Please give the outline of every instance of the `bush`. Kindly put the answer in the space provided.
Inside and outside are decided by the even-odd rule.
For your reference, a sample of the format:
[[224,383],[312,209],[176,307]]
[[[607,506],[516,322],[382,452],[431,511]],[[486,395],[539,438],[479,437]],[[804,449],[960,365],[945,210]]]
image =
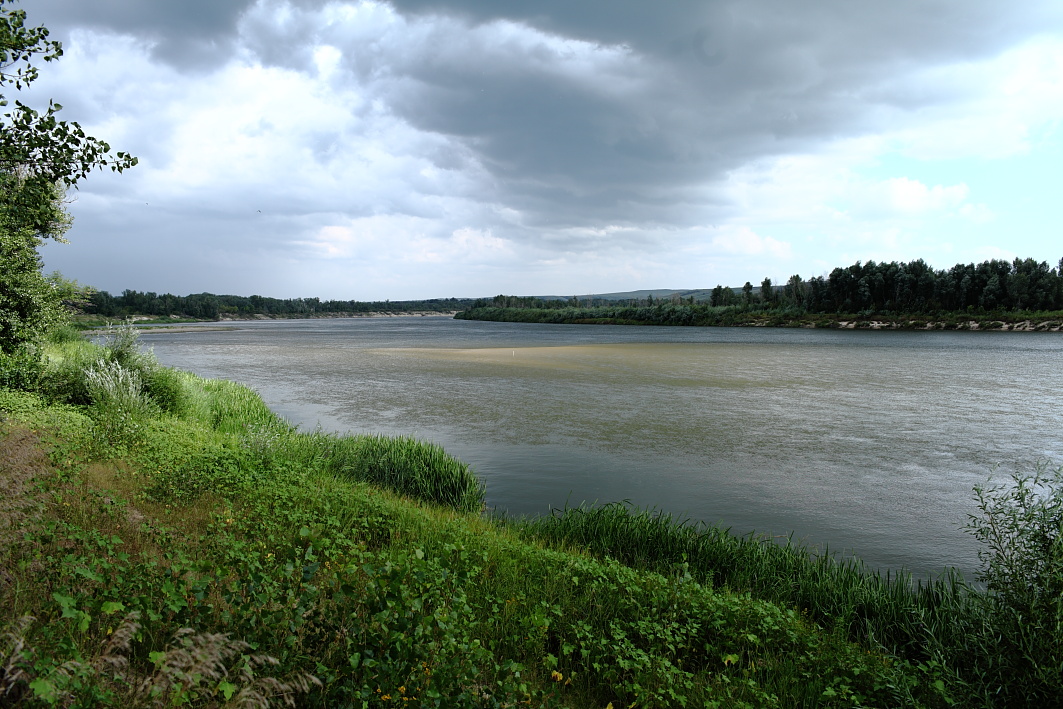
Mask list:
[[187,376],[174,369],[162,366],[153,368],[145,377],[143,382],[145,394],[164,412],[182,418],[193,412],[193,404],[187,381]]
[[105,331],[108,340],[103,345],[108,352],[110,358],[124,367],[129,368],[143,370],[151,369],[156,364],[152,354],[142,352],[139,345],[139,332],[131,321],[126,321]]
[[979,513],[971,516],[967,530],[985,546],[979,553],[982,568],[979,578],[988,587],[984,597],[989,625],[978,640],[980,646],[974,649],[979,682],[1000,706],[1055,706],[1063,695],[1063,467],[1051,469],[1043,463],[1031,474],[1014,474],[1008,483],[975,487]]
[[54,344],[61,344],[80,341],[84,339],[81,331],[77,328],[69,324],[63,324],[52,329],[48,332],[47,341]]
[[44,364],[39,352],[31,346],[23,346],[10,353],[0,352],[0,387],[28,391],[36,390],[39,385],[44,369]]
[[144,393],[141,374],[137,369],[125,367],[117,361],[101,358],[83,372],[83,381],[93,408],[96,412],[94,416],[101,441],[115,445],[130,445],[137,440],[143,423],[158,412],[158,408]]

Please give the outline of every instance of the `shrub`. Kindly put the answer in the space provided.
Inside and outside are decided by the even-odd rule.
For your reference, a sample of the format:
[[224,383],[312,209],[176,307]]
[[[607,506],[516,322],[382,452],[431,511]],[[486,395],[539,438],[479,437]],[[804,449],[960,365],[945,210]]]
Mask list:
[[47,341],[54,344],[61,344],[81,341],[84,337],[79,329],[69,324],[63,324],[52,329],[48,332]]
[[182,418],[193,412],[192,396],[187,381],[187,376],[174,369],[160,366],[152,369],[145,377],[143,383],[145,393],[163,412]]
[[142,422],[156,413],[157,407],[144,395],[141,374],[137,370],[125,367],[117,361],[101,359],[83,372],[84,384],[93,407],[96,412],[94,416],[102,442],[120,445],[132,443],[138,436]]
[[1047,706],[1057,703],[1063,695],[1063,467],[1052,469],[1043,463],[1031,474],[1014,474],[1008,483],[975,487],[979,514],[971,516],[967,530],[985,546],[979,553],[981,564],[980,580],[986,584],[988,593],[984,597],[990,625],[980,635],[974,648],[976,680],[1002,706]]
[[309,673],[299,673],[283,682],[264,673],[279,663],[275,658],[262,654],[251,654],[249,644],[218,633],[197,633],[188,627],[178,630],[165,650],[150,653],[152,669],[147,671],[129,661],[134,641],[141,632],[139,613],[130,612],[98,649],[87,657],[60,662],[55,658],[45,656],[34,661],[34,649],[27,646],[26,634],[36,619],[28,615],[11,624],[4,634],[0,652],[0,694],[6,706],[20,703],[68,706],[123,705],[160,707],[182,705],[225,698],[237,706],[267,707],[279,700],[290,706],[295,706],[293,695],[306,693],[322,683]]
[[33,346],[23,346],[10,353],[0,351],[0,387],[29,391],[37,389],[39,385],[44,369],[44,364],[40,354]]
[[103,344],[110,358],[124,367],[143,370],[151,368],[155,363],[153,355],[141,351],[139,344],[139,331],[131,321],[126,321],[105,331],[106,340]]

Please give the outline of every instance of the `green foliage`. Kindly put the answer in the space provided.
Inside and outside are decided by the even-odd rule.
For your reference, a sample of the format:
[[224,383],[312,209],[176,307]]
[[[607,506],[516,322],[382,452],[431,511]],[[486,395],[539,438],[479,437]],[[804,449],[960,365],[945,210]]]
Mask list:
[[456,298],[404,301],[357,301],[321,300],[317,298],[276,299],[257,295],[245,296],[204,293],[179,296],[167,293],[142,292],[128,289],[116,296],[104,291],[93,292],[86,297],[85,309],[97,316],[119,318],[135,315],[150,315],[161,319],[184,318],[213,320],[223,316],[246,317],[260,315],[279,318],[378,313],[398,314],[416,312],[454,312],[470,306],[474,301],[470,299]]
[[11,206],[6,203],[2,175],[0,175],[0,263],[4,264],[0,277],[0,354],[11,355],[28,345],[38,342],[47,328],[61,320],[62,312],[59,300],[53,296],[53,291],[48,281],[41,273],[42,262],[36,250],[41,240],[28,229],[11,223]]
[[34,390],[38,387],[44,371],[44,364],[37,348],[24,343],[10,352],[0,351],[0,386],[11,389]]
[[107,356],[109,360],[124,367],[140,370],[152,368],[155,364],[153,357],[141,351],[139,343],[139,332],[131,321],[125,321],[106,330],[104,334],[105,340],[101,343],[107,352]]
[[47,341],[52,344],[60,345],[82,341],[83,336],[80,330],[67,322],[49,330],[47,337]]
[[[133,511],[151,504],[140,497],[138,481],[151,485],[157,472],[139,464],[114,481],[126,494],[83,484],[76,464],[43,484],[49,509],[61,515],[29,530],[22,552],[41,564],[32,577],[15,558],[9,568],[49,592],[21,596],[17,613],[33,612],[41,621],[17,633],[36,660],[14,663],[24,674],[18,687],[69,706],[145,705],[145,681],[170,700],[215,703],[237,696],[241,667],[229,663],[226,676],[206,661],[199,665],[175,662],[187,638],[216,638],[195,643],[201,649],[229,643],[270,655],[276,663],[260,667],[281,684],[303,677],[311,704],[332,706],[499,707],[518,706],[751,706],[800,704],[826,706],[911,706],[920,677],[819,630],[792,610],[740,595],[717,593],[687,576],[667,576],[526,544],[483,520],[412,505],[375,490],[295,467],[274,470],[248,484],[228,480],[225,498],[171,499],[162,518],[136,525]],[[222,433],[213,442],[199,429],[159,425],[150,448],[174,447],[173,433],[185,451],[221,445]],[[144,623],[126,654],[98,651],[122,629],[121,614],[137,613]],[[94,658],[122,654],[129,663],[117,673],[95,671]],[[172,684],[161,669],[172,659]]]
[[146,382],[154,380],[156,371],[160,368],[153,356],[140,350],[135,329],[126,325],[114,329],[107,335],[104,346],[97,346],[81,338],[58,334],[49,346],[49,363],[40,379],[38,389],[51,400],[63,404],[94,407],[97,437],[102,445],[131,445],[135,443],[145,421],[153,417],[162,408],[152,398]]
[[978,638],[981,645],[974,661],[979,680],[1002,706],[1048,706],[1063,696],[1063,518],[1063,469],[1042,465],[1032,474],[1014,474],[1009,482],[975,488],[979,514],[971,516],[968,530],[983,544],[979,554],[982,565],[981,579],[990,592],[983,598],[991,623],[989,636]]
[[[38,342],[48,328],[62,319],[62,302],[71,294],[60,278],[48,279],[41,272],[41,261],[37,251],[43,239],[50,238],[60,241],[71,221],[63,206],[64,191],[98,167],[108,167],[119,172],[136,164],[137,159],[121,152],[111,158],[108,144],[86,135],[78,124],[57,120],[61,106],[51,101],[43,114],[16,100],[13,108],[0,117],[0,263],[5,264],[0,276],[0,353],[11,354],[25,344]],[[60,43],[50,39],[47,28],[26,26],[26,11],[11,9],[9,0],[0,0],[0,90],[11,85],[19,91],[38,78],[37,60],[52,61],[63,55]],[[9,105],[4,95],[0,93],[0,106]]]
[[48,361],[40,381],[39,391],[53,402],[77,405],[88,405],[92,403],[83,373],[107,352],[85,340],[79,340],[52,344],[47,347]]
[[144,374],[143,385],[146,396],[160,408],[162,412],[178,418],[185,418],[193,415],[193,408],[191,388],[188,376],[172,368],[160,366],[155,366]]
[[124,366],[114,359],[109,360],[101,358],[81,373],[88,395],[92,403],[98,433],[107,442],[114,445],[135,443],[143,423],[157,411],[157,407],[145,396],[141,374],[137,369]]
[[907,327],[925,327],[927,319],[965,329],[973,314],[992,313],[1013,323],[1025,319],[1058,320],[1063,303],[1063,272],[1040,261],[1016,259],[1012,262],[993,260],[977,264],[959,264],[948,270],[934,270],[921,260],[905,263],[869,263],[834,269],[828,278],[815,277],[805,281],[793,274],[784,286],[773,285],[770,278],[763,279],[756,299],[751,283],[744,284],[739,297],[733,288],[714,287],[708,303],[654,300],[652,296],[640,301],[621,302],[598,299],[565,301],[500,295],[490,301],[478,300],[467,310],[456,314],[458,319],[518,322],[726,326],[814,324],[830,327],[834,319],[810,317],[816,314],[867,320],[875,315],[908,320]]
[[26,415],[42,409],[44,405],[40,397],[34,394],[20,390],[16,387],[0,387],[0,412],[15,415]]
[[927,660],[926,629],[933,626],[938,634],[963,635],[965,627],[949,625],[950,620],[977,610],[968,588],[955,574],[924,582],[913,582],[907,575],[885,576],[873,572],[855,558],[838,558],[826,551],[819,553],[788,540],[783,544],[753,536],[737,537],[728,530],[618,503],[604,506],[567,508],[522,524],[527,534],[556,543],[570,543],[633,566],[667,573],[684,572],[709,585],[740,591],[805,610],[812,619],[855,641],[881,647],[914,661]]
[[[28,180],[27,206],[40,203],[40,191],[58,182],[73,184],[98,167],[109,167],[118,173],[137,164],[137,159],[122,152],[110,157],[110,147],[104,142],[86,135],[79,124],[61,121],[56,117],[62,106],[51,101],[43,114],[16,100],[14,108],[3,116],[4,120],[0,124],[0,169],[9,172],[21,171]],[[63,55],[61,43],[48,39],[49,31],[43,27],[26,27],[26,11],[10,9],[11,0],[0,0],[0,88],[12,85],[19,91],[38,78],[39,70],[33,62],[39,59],[50,63]],[[8,105],[6,98],[0,93],[0,105]]]
[[484,507],[484,484],[477,479],[470,466],[450,456],[438,445],[407,437],[394,437],[367,435],[344,439],[332,439],[328,456],[331,460],[327,467],[338,474],[354,480],[372,483],[414,499],[447,505],[459,511],[479,513]]

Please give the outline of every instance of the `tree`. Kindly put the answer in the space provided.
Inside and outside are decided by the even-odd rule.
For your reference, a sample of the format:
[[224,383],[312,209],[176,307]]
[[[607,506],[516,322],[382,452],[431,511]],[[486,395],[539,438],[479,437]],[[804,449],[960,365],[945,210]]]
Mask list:
[[805,287],[800,275],[795,274],[791,276],[786,285],[784,290],[787,301],[791,304],[799,307],[803,307],[805,303]]
[[[111,156],[109,144],[85,134],[79,123],[62,121],[56,117],[63,106],[51,100],[43,114],[16,100],[12,109],[0,116],[0,252],[5,266],[0,274],[0,355],[11,355],[36,341],[60,311],[61,289],[42,275],[38,248],[44,239],[62,240],[71,220],[64,208],[65,191],[98,167],[120,172],[137,164],[137,158],[120,151]],[[12,0],[0,0],[0,93],[11,86],[20,91],[39,77],[35,61],[53,62],[63,55],[61,43],[49,39],[47,27],[26,27],[26,11],[11,8]],[[0,94],[0,106],[9,106],[5,92]]]
[[766,277],[761,283],[760,292],[762,302],[766,304],[771,304],[774,300],[774,292],[771,279]]

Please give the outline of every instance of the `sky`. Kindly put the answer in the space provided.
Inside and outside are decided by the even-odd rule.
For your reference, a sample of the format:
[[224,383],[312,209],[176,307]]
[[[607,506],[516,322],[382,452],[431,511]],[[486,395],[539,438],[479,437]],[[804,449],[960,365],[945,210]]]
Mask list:
[[100,289],[368,300],[599,293],[655,288],[708,288],[816,276],[858,261],[922,260],[937,268],[996,258],[1059,262],[1063,175],[1063,4],[1053,0],[897,0],[892,2],[753,0],[394,0],[390,2],[299,0],[23,0],[30,24],[47,26],[66,51],[20,99],[39,107],[53,97],[89,133],[139,157],[140,165],[121,175],[97,172],[72,191],[70,243],[43,246],[44,267]]

